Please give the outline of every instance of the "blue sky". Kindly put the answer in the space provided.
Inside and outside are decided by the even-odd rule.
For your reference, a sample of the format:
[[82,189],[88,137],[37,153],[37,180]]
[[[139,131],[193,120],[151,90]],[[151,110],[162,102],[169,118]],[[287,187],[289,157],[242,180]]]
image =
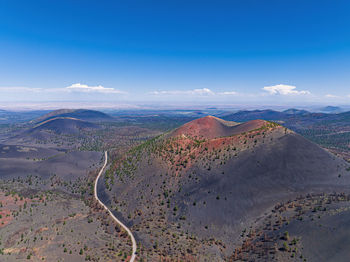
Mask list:
[[36,1],[0,0],[0,102],[16,101],[20,102],[43,101],[81,101],[139,104],[252,104],[256,105],[281,104],[350,104],[350,1],[281,0],[277,1],[258,0],[230,1]]

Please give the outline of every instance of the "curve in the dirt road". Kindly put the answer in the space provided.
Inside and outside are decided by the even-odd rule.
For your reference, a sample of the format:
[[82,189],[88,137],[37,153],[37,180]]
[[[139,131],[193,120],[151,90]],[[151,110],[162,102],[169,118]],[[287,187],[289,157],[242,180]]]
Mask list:
[[134,261],[136,257],[136,251],[137,247],[136,245],[136,241],[132,233],[128,227],[123,224],[120,220],[116,218],[109,208],[99,199],[97,192],[97,186],[100,176],[102,175],[105,168],[107,164],[108,159],[108,155],[106,150],[105,153],[105,160],[104,164],[99,173],[95,181],[94,190],[94,195],[95,199],[99,202],[99,204],[103,206],[106,211],[108,211],[109,214],[113,219],[116,222],[127,232],[131,239],[132,243],[132,255],[130,259],[130,262],[134,262]]

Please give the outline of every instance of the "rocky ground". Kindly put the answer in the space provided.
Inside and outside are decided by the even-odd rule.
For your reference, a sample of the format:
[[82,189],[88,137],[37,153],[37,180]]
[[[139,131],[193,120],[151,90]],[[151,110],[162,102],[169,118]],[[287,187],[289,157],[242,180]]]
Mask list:
[[230,261],[347,261],[350,254],[348,247],[350,243],[348,237],[350,230],[350,195],[339,193],[334,193],[330,194],[317,194],[302,196],[284,203],[277,204],[273,209],[268,211],[253,223],[250,227],[243,230],[241,234],[243,244],[235,250],[234,255],[230,257]]
[[130,244],[127,235],[119,230],[102,212],[91,209],[79,198],[67,194],[63,194],[56,191],[46,191],[26,190],[21,184],[16,182],[9,185],[8,181],[0,184],[0,261],[9,261],[27,260],[36,261],[126,261],[131,250]]

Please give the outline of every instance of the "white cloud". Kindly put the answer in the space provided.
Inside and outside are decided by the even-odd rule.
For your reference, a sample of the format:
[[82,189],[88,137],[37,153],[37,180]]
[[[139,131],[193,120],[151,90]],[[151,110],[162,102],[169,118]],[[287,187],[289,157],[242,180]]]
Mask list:
[[65,88],[34,88],[26,87],[12,86],[0,87],[0,92],[13,93],[19,92],[26,93],[34,93],[45,92],[49,93],[62,92],[79,92],[90,93],[94,92],[108,94],[121,94],[125,93],[125,92],[112,88],[106,88],[100,85],[96,86],[90,86],[78,83],[72,85]]
[[305,95],[312,94],[308,91],[304,90],[300,91],[296,90],[296,86],[286,85],[282,84],[278,84],[280,85],[268,86],[264,87],[263,90],[268,92],[269,94],[274,95]]
[[214,95],[215,93],[209,89],[208,88],[204,88],[202,89],[184,90],[178,90],[160,91],[155,91],[151,92],[151,94],[158,95]]
[[238,93],[234,91],[227,91],[225,92],[220,92],[217,94],[222,95],[237,95]]
[[202,88],[204,89],[195,89],[191,91],[191,93],[199,95],[213,95],[214,93],[214,92],[207,88]]
[[118,94],[125,93],[121,91],[113,88],[107,88],[100,85],[96,86],[89,86],[84,84],[76,83],[77,84],[73,84],[70,86],[66,87],[66,90],[73,91],[90,93],[91,92],[106,93],[111,94],[109,93]]
[[326,94],[325,97],[328,98],[339,98],[339,96],[331,94]]

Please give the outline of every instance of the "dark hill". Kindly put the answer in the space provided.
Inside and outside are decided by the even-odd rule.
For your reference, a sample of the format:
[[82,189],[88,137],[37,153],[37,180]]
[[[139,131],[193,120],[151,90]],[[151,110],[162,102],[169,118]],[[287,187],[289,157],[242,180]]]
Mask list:
[[[147,219],[164,219],[168,225],[176,224],[179,232],[188,232],[202,240],[212,238],[222,241],[227,248],[219,253],[227,255],[239,241],[241,231],[266,210],[278,202],[285,201],[298,195],[313,192],[327,192],[348,190],[349,176],[345,170],[346,163],[303,137],[277,124],[259,120],[230,126],[220,119],[208,117],[188,123],[173,132],[177,135],[159,137],[131,150],[125,157],[114,159],[112,168],[108,173],[105,183],[109,189],[106,196],[115,205],[124,216],[125,221],[139,229],[137,234],[143,245],[150,247],[154,239],[145,233],[148,229],[142,227]],[[193,137],[198,134],[205,138]]]
[[61,110],[56,110],[42,116],[33,121],[34,123],[38,123],[54,118],[59,117],[63,118],[63,117],[80,119],[81,120],[90,121],[94,122],[95,121],[109,121],[113,119],[112,117],[107,114],[104,113],[99,111],[83,109],[59,109]]
[[80,132],[81,130],[86,129],[95,129],[100,128],[96,124],[81,120],[72,118],[64,118],[56,117],[48,120],[46,120],[40,123],[33,128],[28,131],[30,133],[41,132],[39,131],[47,130],[52,131],[57,134],[76,134]]
[[271,110],[254,110],[252,111],[239,111],[235,113],[231,114],[225,116],[224,119],[230,121],[236,121],[241,122],[253,120],[257,119],[272,120],[278,120],[283,119],[288,115],[287,113]]
[[288,109],[282,112],[289,115],[303,115],[310,114],[310,112],[309,111],[297,109],[291,108],[292,109]]
[[[280,111],[270,110],[271,109],[263,110],[243,111],[239,111],[235,113],[231,114],[229,114],[223,117],[225,120],[232,121],[236,121],[240,122],[252,120],[256,119],[271,120],[281,120],[286,121],[290,119],[299,118],[303,118],[307,117],[312,118],[313,114],[305,110],[301,110],[292,108],[281,112]],[[326,113],[325,115],[321,115],[326,117]]]
[[[49,146],[55,146],[58,140],[66,142],[66,146],[71,145],[70,139],[74,139],[91,139],[91,131],[96,130],[102,128],[98,123],[85,121],[71,117],[53,117],[41,122],[34,125],[24,130],[19,132],[5,141],[11,144],[25,144],[30,145],[40,143]],[[66,137],[64,138],[60,135],[67,135],[71,137],[69,139]]]
[[343,109],[341,107],[333,106],[327,106],[320,109],[321,112],[330,113],[338,113],[343,112]]

